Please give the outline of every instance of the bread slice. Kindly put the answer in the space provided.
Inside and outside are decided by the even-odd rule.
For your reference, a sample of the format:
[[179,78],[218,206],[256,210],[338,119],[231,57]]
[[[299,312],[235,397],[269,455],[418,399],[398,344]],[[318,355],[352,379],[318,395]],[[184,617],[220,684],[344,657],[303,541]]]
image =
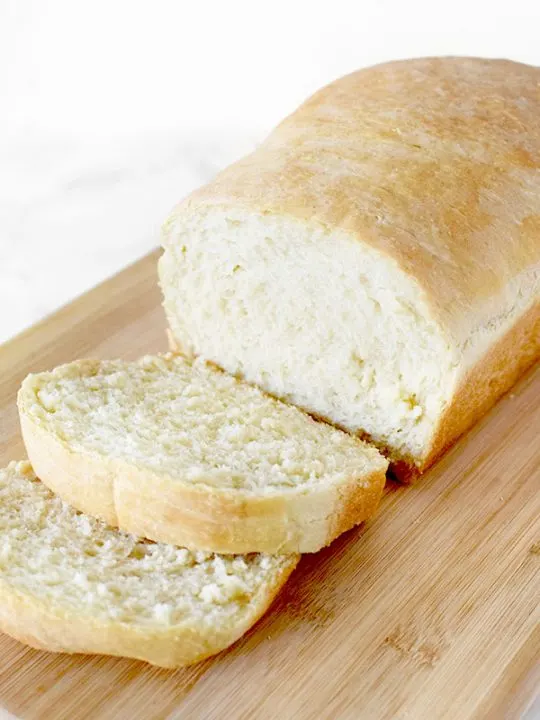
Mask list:
[[72,509],[37,479],[29,463],[20,461],[0,470],[0,630],[36,648],[60,652],[95,653],[131,657],[165,667],[176,667],[192,663],[214,654],[229,646],[251,627],[266,610],[298,562],[297,555],[267,555],[225,556],[149,542],[108,527],[102,522]]
[[22,430],[30,460],[42,481],[73,506],[134,534],[191,548],[228,553],[317,551],[343,532],[375,513],[383,490],[387,462],[376,450],[348,434],[322,423],[201,361],[192,363],[179,356],[145,357],[137,362],[85,360],[62,366],[53,371],[29,376],[23,383],[18,400]]
[[319,91],[286,120],[250,155],[238,161],[180,203],[164,227],[160,277],[165,307],[175,343],[186,353],[201,356],[269,392],[353,432],[365,435],[388,453],[401,477],[423,471],[504,392],[540,353],[540,68],[512,62],[474,58],[428,58],[387,63],[347,75]]

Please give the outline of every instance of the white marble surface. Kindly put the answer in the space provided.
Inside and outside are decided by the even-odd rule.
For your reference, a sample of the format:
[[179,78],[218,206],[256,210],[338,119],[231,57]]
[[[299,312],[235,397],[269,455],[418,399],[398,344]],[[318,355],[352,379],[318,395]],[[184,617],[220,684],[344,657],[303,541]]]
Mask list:
[[444,6],[434,2],[385,0],[370,4],[335,0],[331,3],[274,0],[270,6],[255,2],[184,2],[101,0],[80,4],[67,0],[0,0],[0,343],[151,249],[157,242],[159,226],[174,203],[224,165],[250,149],[266,131],[320,85],[355,68],[391,58],[445,53],[505,56],[540,64],[537,34],[539,11],[534,2],[490,3],[458,1]]
[[0,342],[30,325],[147,252],[159,243],[159,226],[175,202],[190,190],[206,180],[247,146],[245,138],[210,138],[204,143],[176,137],[144,135],[130,141],[120,138],[95,139],[90,142],[66,135],[48,132],[36,138],[27,137],[12,145],[0,159],[0,164],[11,169],[10,178],[4,178],[0,206],[0,231],[2,238],[0,274]]

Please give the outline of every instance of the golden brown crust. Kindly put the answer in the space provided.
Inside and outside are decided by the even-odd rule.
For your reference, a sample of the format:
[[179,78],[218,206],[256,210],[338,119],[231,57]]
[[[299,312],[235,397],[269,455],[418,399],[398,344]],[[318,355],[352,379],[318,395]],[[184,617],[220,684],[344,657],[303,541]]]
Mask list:
[[461,383],[440,421],[430,452],[420,469],[422,472],[435,462],[437,458],[445,452],[451,444],[479,419],[516,381],[535,361],[540,351],[540,304],[536,303],[469,371]]
[[328,544],[343,531],[364,520],[376,511],[385,483],[386,463],[381,459],[379,470],[371,474],[364,482],[351,477],[342,483],[320,488],[302,489],[262,496],[240,495],[211,487],[193,486],[167,476],[115,459],[109,459],[97,454],[73,452],[68,445],[41,428],[21,405],[20,414],[22,432],[29,458],[37,475],[50,489],[79,510],[103,519],[112,526],[154,540],[212,552],[239,554],[253,552],[283,553],[314,552]]
[[197,628],[189,624],[172,626],[161,630],[112,621],[105,622],[88,615],[66,612],[58,607],[52,607],[36,598],[21,592],[4,582],[0,582],[0,630],[20,641],[37,649],[55,652],[101,654],[134,658],[165,668],[173,668],[195,663],[219,652],[234,643],[264,614],[300,559],[292,557],[290,562],[277,571],[272,583],[265,585],[246,608],[242,622],[227,628],[220,629],[205,627]]
[[473,330],[508,310],[508,287],[538,264],[540,252],[540,68],[508,61],[473,58],[427,58],[387,63],[353,73],[321,89],[285,120],[255,152],[229,167],[178,206],[175,216],[207,206],[241,207],[256,214],[288,216],[333,229],[344,230],[388,256],[423,290],[431,312],[457,344],[468,341]]
[[377,510],[384,488],[386,478],[379,473],[373,473],[365,480],[370,486],[369,491],[363,490],[359,490],[352,482],[342,494],[338,512],[333,516],[333,522],[329,527],[328,544],[335,538],[352,528],[358,523],[357,517],[371,518]]

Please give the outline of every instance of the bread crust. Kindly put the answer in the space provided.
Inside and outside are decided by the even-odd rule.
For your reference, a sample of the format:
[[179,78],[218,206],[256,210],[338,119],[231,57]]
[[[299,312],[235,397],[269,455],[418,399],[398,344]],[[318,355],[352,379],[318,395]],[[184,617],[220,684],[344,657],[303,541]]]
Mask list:
[[423,471],[435,462],[438,457],[443,454],[448,447],[494,405],[497,401],[535,361],[540,352],[540,303],[535,303],[495,345],[491,347],[469,371],[461,382],[442,418],[434,438],[430,452],[420,469]]
[[20,641],[37,649],[55,652],[97,654],[127,657],[140,660],[165,668],[175,668],[195,663],[219,652],[234,643],[263,615],[297,564],[300,557],[291,557],[289,563],[277,570],[272,583],[265,584],[247,606],[242,621],[227,629],[210,628],[202,623],[199,628],[189,623],[158,629],[111,621],[101,621],[91,616],[65,611],[57,606],[50,606],[42,600],[20,591],[0,579],[0,630]]
[[281,554],[316,551],[327,545],[340,534],[374,514],[383,492],[387,465],[382,458],[378,469],[360,482],[355,477],[318,489],[294,489],[274,495],[257,496],[211,487],[194,486],[172,477],[116,459],[104,457],[96,453],[73,451],[68,444],[39,426],[25,407],[20,394],[19,407],[22,433],[29,459],[38,477],[54,492],[74,507],[125,531],[154,540],[196,549],[222,553],[238,553],[261,552]]

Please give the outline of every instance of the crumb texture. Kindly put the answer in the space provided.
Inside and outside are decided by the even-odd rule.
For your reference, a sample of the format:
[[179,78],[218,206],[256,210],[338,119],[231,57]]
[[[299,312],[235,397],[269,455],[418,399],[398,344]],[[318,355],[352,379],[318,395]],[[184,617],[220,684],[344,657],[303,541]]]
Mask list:
[[236,209],[211,208],[177,220],[159,266],[169,324],[181,347],[210,360],[285,400],[315,413],[353,432],[366,432],[377,444],[395,449],[403,456],[420,457],[447,402],[453,385],[453,355],[436,322],[431,318],[417,289],[392,262],[340,232],[312,230],[289,218],[261,217]]
[[52,494],[35,476],[29,463],[12,463],[0,472],[0,583],[45,603],[50,608],[99,620],[133,624],[138,626],[164,628],[180,625],[192,626],[202,631],[234,627],[253,614],[253,605],[260,601],[260,595],[279,588],[284,571],[296,565],[296,556],[251,554],[243,556],[223,556],[206,552],[195,552],[175,546],[150,542],[110,528],[102,522],[78,512]]
[[260,391],[198,360],[192,363],[182,358],[170,356],[146,357],[136,363],[84,361],[60,367],[52,372],[31,376],[24,382],[19,400],[22,411],[48,432],[55,435],[75,452],[97,453],[108,458],[117,458],[170,476],[187,483],[259,493],[268,493],[349,480],[385,467],[385,462],[376,450],[343,432],[312,419],[300,411],[268,397]]

